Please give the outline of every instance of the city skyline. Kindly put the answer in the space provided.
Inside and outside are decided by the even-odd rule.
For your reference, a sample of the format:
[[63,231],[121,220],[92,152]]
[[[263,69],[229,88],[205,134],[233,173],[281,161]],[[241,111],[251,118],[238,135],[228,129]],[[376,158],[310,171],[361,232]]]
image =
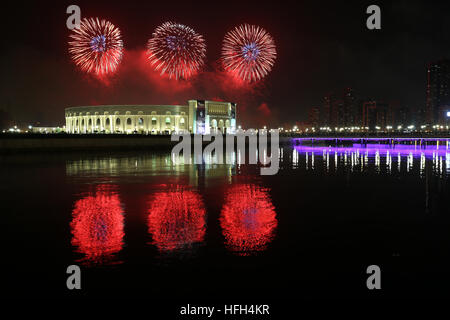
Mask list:
[[448,126],[450,122],[449,111],[450,113],[450,59],[443,59],[438,61],[428,62],[427,67],[425,92],[426,98],[425,104],[421,106],[411,106],[395,101],[388,101],[374,97],[361,97],[350,87],[332,91],[325,95],[321,105],[311,107],[308,111],[308,119],[302,126],[317,128],[321,127],[340,128],[360,127],[374,129],[389,129],[405,127],[411,127],[425,129],[430,129],[436,126]]
[[[368,30],[365,25],[368,2],[337,4],[328,4],[325,9],[309,1],[297,7],[287,5],[275,8],[265,4],[245,4],[230,2],[220,11],[215,5],[200,2],[186,10],[187,3],[143,5],[142,10],[132,10],[136,3],[92,2],[80,1],[83,17],[99,16],[113,21],[123,32],[125,53],[116,77],[106,84],[81,74],[71,62],[67,50],[68,31],[65,26],[67,2],[56,5],[46,3],[34,4],[30,10],[11,9],[4,22],[5,26],[17,21],[22,22],[7,34],[5,40],[8,44],[2,64],[1,94],[4,99],[0,107],[4,117],[8,116],[17,122],[39,121],[43,125],[61,125],[64,108],[72,106],[110,104],[175,104],[192,98],[231,101],[237,102],[240,107],[239,120],[249,127],[262,126],[269,118],[268,126],[274,127],[294,119],[306,121],[309,108],[318,104],[325,93],[338,88],[351,87],[362,96],[385,101],[397,100],[401,105],[418,108],[427,104],[424,89],[427,63],[449,57],[450,50],[444,15],[448,4],[431,5],[408,2],[379,3],[382,13],[382,30]],[[176,20],[191,26],[205,37],[208,52],[204,72],[192,81],[167,82],[157,79],[141,66],[143,49],[146,41],[156,26],[167,20]],[[272,71],[261,81],[250,87],[237,87],[221,76],[216,67],[224,35],[235,26],[244,23],[261,25],[274,37],[278,54]],[[208,19],[199,19],[185,12],[193,12]]]

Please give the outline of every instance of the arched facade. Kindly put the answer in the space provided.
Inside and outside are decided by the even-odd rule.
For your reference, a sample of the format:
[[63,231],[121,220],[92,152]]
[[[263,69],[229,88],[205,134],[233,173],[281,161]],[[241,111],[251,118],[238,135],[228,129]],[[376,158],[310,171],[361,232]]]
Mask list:
[[[197,110],[197,105],[191,102],[198,100],[190,100],[188,105],[184,106],[180,105],[119,105],[97,106],[73,107],[65,109],[66,125],[66,132],[73,134],[91,134],[98,133],[111,134],[115,133],[124,134],[170,134],[174,132],[208,133],[220,131],[224,133],[230,133],[235,131],[235,118],[232,118],[230,103],[216,102],[205,102],[213,103],[212,114],[208,114],[208,104],[202,113]],[[201,132],[197,128],[201,125],[207,129]],[[210,126],[210,122],[215,124],[214,127]]]
[[125,133],[129,134],[133,133],[148,134],[170,134],[175,131],[176,132],[192,131],[192,121],[189,117],[188,106],[163,106],[143,105],[141,106],[103,106],[81,107],[66,108],[66,132],[75,134],[104,133]]

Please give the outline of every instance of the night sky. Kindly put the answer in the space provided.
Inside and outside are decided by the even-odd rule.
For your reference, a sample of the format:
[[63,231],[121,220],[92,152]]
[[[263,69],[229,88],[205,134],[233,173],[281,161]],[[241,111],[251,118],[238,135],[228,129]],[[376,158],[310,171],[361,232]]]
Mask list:
[[[275,126],[305,120],[309,107],[321,105],[323,96],[330,91],[338,91],[351,86],[359,97],[386,100],[414,108],[423,108],[425,104],[426,63],[450,56],[450,4],[442,2],[389,1],[332,1],[263,2],[257,1],[127,1],[73,1],[37,2],[33,5],[16,2],[18,7],[2,10],[2,49],[0,91],[2,116],[6,113],[19,124],[41,122],[42,126],[64,125],[64,108],[80,105],[117,104],[185,104],[188,99],[218,99],[237,102],[238,106],[238,122],[246,126],[267,125]],[[66,27],[66,7],[71,4],[80,5],[82,17],[100,17],[110,21],[120,28],[125,49],[124,58],[116,74],[106,82],[84,74],[73,64],[68,54],[68,36],[70,32]],[[189,81],[168,81],[152,71],[146,63],[144,53],[146,43],[155,28],[165,21],[174,21],[186,24],[205,37],[207,45],[207,62],[203,72]],[[239,87],[221,71],[218,63],[223,35],[234,27],[243,23],[257,24],[266,29],[275,39],[278,56],[272,72],[260,83],[250,86]],[[366,29],[366,7],[371,4],[379,4],[382,14],[382,29],[373,31]]]

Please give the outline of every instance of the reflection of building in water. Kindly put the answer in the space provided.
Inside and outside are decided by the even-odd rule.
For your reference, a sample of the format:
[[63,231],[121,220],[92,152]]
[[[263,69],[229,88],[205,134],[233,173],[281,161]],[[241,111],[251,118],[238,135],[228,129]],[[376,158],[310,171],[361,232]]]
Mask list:
[[201,100],[189,100],[188,105],[114,105],[73,107],[65,109],[66,125],[66,132],[74,134],[104,133],[108,134],[117,133],[166,134],[170,134],[173,132],[187,132],[205,134],[213,132],[233,133],[236,129],[236,103]]
[[137,173],[145,175],[146,174],[153,174],[156,169],[160,175],[169,174],[186,174],[193,169],[182,165],[182,159],[172,159],[169,153],[165,154],[146,154],[131,156],[112,156],[84,158],[77,160],[70,160],[66,162],[66,173],[68,176],[87,175],[117,176],[126,175]]
[[123,248],[124,224],[123,210],[118,195],[113,191],[111,186],[105,185],[99,185],[96,190],[80,200],[76,201],[72,214],[71,230],[73,236],[72,241],[72,245],[77,247],[77,251],[85,255],[85,259],[81,260],[88,264],[92,263],[97,264],[112,262],[113,255],[119,252]]
[[224,177],[229,178],[236,173],[235,159],[236,155],[234,151],[231,154],[225,153],[225,157],[233,159],[226,160],[231,164],[216,164],[216,155],[204,158],[203,164],[199,165],[185,165],[183,156],[168,153],[158,154],[144,154],[132,156],[98,157],[85,158],[78,160],[70,160],[66,162],[66,175],[73,177],[115,177],[137,175],[141,178],[146,176],[153,175],[188,176],[190,185],[197,186],[200,179],[206,179],[218,177]]
[[206,212],[200,195],[196,192],[192,190],[188,190],[180,186],[174,186],[166,191],[157,193],[153,195],[150,204],[148,220],[148,230],[152,237],[154,245],[161,251],[169,251],[189,248],[193,245],[204,241],[206,222]]
[[268,244],[272,241],[277,224],[276,213],[273,206],[267,189],[262,188],[253,184],[242,184],[232,186],[227,193],[224,205],[221,213],[220,222],[224,235],[227,248],[233,252],[243,255],[247,255],[256,252],[265,250]]

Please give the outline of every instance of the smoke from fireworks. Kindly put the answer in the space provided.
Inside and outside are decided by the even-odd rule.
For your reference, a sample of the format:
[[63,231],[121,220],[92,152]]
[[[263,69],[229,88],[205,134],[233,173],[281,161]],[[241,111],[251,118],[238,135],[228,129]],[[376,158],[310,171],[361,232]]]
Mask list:
[[84,71],[89,73],[93,73],[100,76],[115,72],[122,58],[123,52],[123,43],[120,30],[108,21],[95,18],[84,18],[81,22],[79,28],[74,29],[70,37],[73,40],[69,42],[69,51],[75,63]]
[[166,22],[157,28],[148,42],[147,47],[147,53],[149,61],[156,71],[160,71],[161,75],[166,74],[171,78],[175,76],[176,80],[181,78],[186,79],[197,73],[199,69],[203,66],[206,50],[206,46],[204,38],[189,27],[181,24],[170,22]]
[[272,68],[276,58],[276,47],[273,39],[267,31],[257,26],[245,24],[237,27],[226,34],[223,42],[222,53],[222,62],[225,69],[241,79],[248,82],[257,81],[265,77]]

